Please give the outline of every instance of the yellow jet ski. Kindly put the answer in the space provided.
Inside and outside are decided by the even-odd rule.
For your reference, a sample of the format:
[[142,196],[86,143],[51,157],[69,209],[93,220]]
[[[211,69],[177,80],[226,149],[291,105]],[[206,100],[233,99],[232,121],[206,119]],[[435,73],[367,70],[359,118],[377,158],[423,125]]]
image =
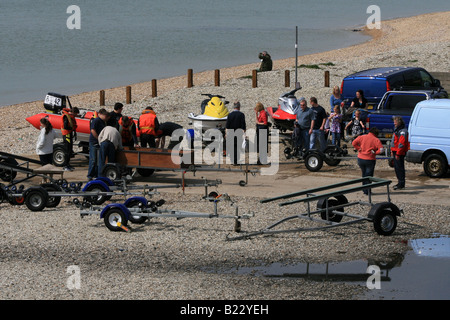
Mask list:
[[226,124],[227,118],[229,112],[226,105],[229,101],[221,101],[224,97],[219,95],[201,94],[210,97],[202,102],[201,109],[202,114],[196,115],[193,113],[189,113],[188,118],[193,122],[194,128],[201,129],[203,133],[209,129],[224,129]]

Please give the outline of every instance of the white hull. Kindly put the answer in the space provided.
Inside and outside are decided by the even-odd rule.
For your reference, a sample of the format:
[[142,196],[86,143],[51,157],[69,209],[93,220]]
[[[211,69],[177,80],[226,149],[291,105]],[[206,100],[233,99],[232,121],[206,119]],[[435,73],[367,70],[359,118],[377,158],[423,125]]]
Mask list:
[[226,125],[227,117],[220,118],[216,118],[204,115],[195,115],[191,112],[188,116],[194,126],[194,129],[202,130],[202,132],[204,132],[210,129],[219,129],[223,128],[224,129]]

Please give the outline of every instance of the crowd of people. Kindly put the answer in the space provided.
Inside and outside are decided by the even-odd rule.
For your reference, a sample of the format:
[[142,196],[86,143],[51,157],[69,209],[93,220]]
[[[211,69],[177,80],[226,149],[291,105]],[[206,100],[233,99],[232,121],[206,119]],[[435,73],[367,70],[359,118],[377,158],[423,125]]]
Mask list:
[[[358,152],[358,163],[363,177],[373,176],[377,154],[381,154],[384,150],[378,136],[377,128],[372,128],[366,135],[364,122],[361,118],[361,110],[368,106],[362,90],[358,90],[350,106],[346,108],[340,94],[339,87],[334,87],[330,100],[330,113],[320,105],[315,97],[309,98],[309,106],[305,98],[300,99],[292,136],[294,144],[306,152],[311,149],[325,150],[331,136],[331,144],[340,147],[341,140],[351,135],[353,148]],[[156,113],[151,106],[144,109],[136,122],[132,117],[121,114],[124,107],[122,103],[115,103],[112,113],[103,108],[95,112],[90,122],[89,149],[89,166],[87,176],[89,180],[101,177],[106,162],[116,162],[116,152],[126,147],[136,147],[165,148],[165,136],[171,136],[174,131],[183,127],[173,122],[159,123]],[[232,165],[243,164],[242,158],[246,148],[238,144],[241,140],[245,143],[246,122],[245,115],[241,110],[241,105],[237,100],[227,118],[225,135]],[[401,117],[394,117],[395,130],[392,140],[391,153],[398,182],[393,189],[403,189],[405,185],[405,172],[404,159],[409,147],[408,142],[408,133]],[[257,164],[268,164],[269,129],[270,125],[267,113],[262,103],[258,102],[255,107],[256,136],[254,141],[258,156]],[[73,171],[69,163],[73,155],[73,143],[77,136],[77,118],[79,111],[76,107],[62,110],[61,133],[68,157],[67,166],[63,169]],[[49,120],[45,116],[41,121],[41,131],[37,142],[36,151],[43,165],[52,164],[53,142],[57,136]]]

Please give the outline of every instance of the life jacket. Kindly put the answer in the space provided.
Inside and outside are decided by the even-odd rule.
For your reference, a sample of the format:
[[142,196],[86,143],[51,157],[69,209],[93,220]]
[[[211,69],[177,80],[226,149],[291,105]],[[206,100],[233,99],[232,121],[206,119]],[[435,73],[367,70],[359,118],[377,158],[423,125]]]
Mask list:
[[406,155],[406,152],[410,149],[410,145],[408,139],[408,134],[407,129],[403,126],[404,127],[400,127],[395,130],[393,135],[391,145],[392,145],[391,150],[391,151],[396,152],[397,155]]
[[[74,131],[76,131],[77,125],[75,115],[71,113],[69,109],[65,108],[63,109],[62,110],[63,115],[62,117],[61,132],[63,136],[67,135]],[[69,123],[69,127],[72,129],[68,129],[64,128],[64,117],[66,117]]]
[[143,134],[156,135],[155,130],[155,125],[156,113],[152,110],[144,110],[141,115],[139,119],[139,130],[140,134]]
[[119,120],[119,133],[121,134],[122,140],[123,143],[127,143],[133,140],[133,120],[130,116],[129,119],[128,125],[124,125],[123,121],[123,117],[122,116]]

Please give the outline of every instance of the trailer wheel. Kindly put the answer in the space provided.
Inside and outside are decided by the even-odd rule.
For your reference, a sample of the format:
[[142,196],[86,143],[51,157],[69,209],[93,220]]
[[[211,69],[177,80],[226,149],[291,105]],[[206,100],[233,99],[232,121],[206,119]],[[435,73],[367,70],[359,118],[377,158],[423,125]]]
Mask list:
[[320,154],[313,152],[314,153],[309,153],[305,158],[305,165],[308,170],[312,172],[316,172],[320,170],[322,168],[323,164],[323,160]]
[[103,175],[113,181],[120,179],[121,175],[120,169],[119,169],[117,165],[112,164],[108,164],[104,167],[103,171]]
[[56,145],[54,146],[53,157],[53,164],[58,167],[63,167],[67,165],[69,161],[69,158],[66,151],[65,147],[62,145]]
[[[133,215],[130,211],[129,220],[130,221],[135,224],[140,224],[144,223],[147,219],[148,218],[143,216],[137,215]],[[128,208],[137,208],[141,205],[143,205],[143,202],[137,199],[131,201],[125,206]]]
[[[348,201],[346,197],[342,195],[340,195],[335,197],[335,199],[334,199],[326,198],[320,199],[317,204],[317,208],[320,209],[326,209],[327,203],[327,199],[328,199],[328,207],[330,207],[348,203]],[[336,214],[335,214],[330,211],[329,213],[328,211],[328,221],[337,222],[337,223],[341,221],[343,217],[342,215]],[[327,210],[321,212],[321,217],[323,220],[327,220]],[[344,212],[344,208],[342,207],[343,208],[334,209],[337,211]]]
[[107,228],[112,231],[119,231],[124,230],[118,226],[119,221],[122,225],[126,226],[128,221],[127,220],[124,213],[118,208],[111,208],[105,213],[104,218],[104,222]]
[[25,193],[25,203],[28,209],[32,211],[42,211],[45,207],[47,203],[48,199],[48,193],[44,188],[40,187],[30,187]]
[[152,169],[138,168],[136,169],[139,174],[143,177],[147,177],[151,176],[154,172],[156,170]]
[[[6,169],[0,169],[0,179],[6,182],[12,182],[15,178],[17,176],[17,172],[15,171],[10,170]],[[13,158],[7,157],[9,158],[7,158],[0,160],[0,163],[3,163],[1,162],[11,165],[18,166],[18,162]]]
[[328,146],[324,149],[325,158],[324,160],[327,165],[332,166],[337,166],[341,161],[341,159],[337,159],[336,157],[338,157],[340,152],[339,153],[339,149],[336,146],[332,145]]
[[379,234],[382,235],[386,236],[390,235],[395,231],[397,224],[397,218],[395,214],[390,210],[386,208],[380,208],[380,210],[377,210],[374,214],[373,222],[375,231]]
[[[109,196],[105,195],[100,195],[96,196],[88,196],[84,197],[85,200],[95,205],[100,205],[107,201]],[[87,187],[85,191],[90,192],[106,192],[109,191],[105,189],[102,185],[98,184],[92,184]]]
[[435,178],[439,178],[443,176],[447,173],[448,167],[447,161],[446,161],[444,157],[438,154],[430,154],[430,155],[426,157],[423,164],[425,173],[430,177]]
[[[46,205],[46,207],[51,208],[57,207],[60,203],[61,199],[61,196],[50,196],[49,194],[48,199]],[[55,192],[62,191],[62,190],[58,185],[49,183],[47,184],[42,184],[41,187],[45,189],[48,192]]]

